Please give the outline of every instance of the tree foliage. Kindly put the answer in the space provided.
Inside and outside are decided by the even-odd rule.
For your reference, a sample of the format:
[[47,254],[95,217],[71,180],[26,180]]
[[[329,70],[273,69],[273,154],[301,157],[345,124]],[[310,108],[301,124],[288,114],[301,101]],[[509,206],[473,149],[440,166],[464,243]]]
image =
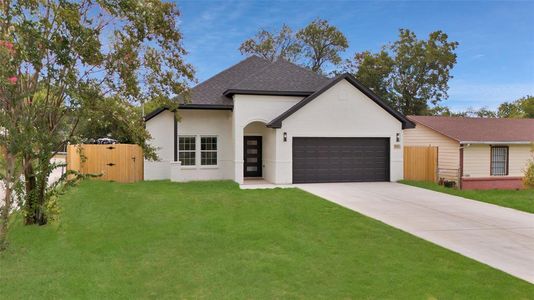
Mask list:
[[418,115],[431,113],[431,106],[435,106],[448,97],[448,82],[453,76],[449,73],[456,63],[456,55],[454,51],[458,46],[457,42],[449,41],[447,34],[441,31],[436,31],[429,34],[428,39],[424,40],[418,39],[414,32],[407,29],[400,29],[399,39],[393,43],[385,46],[377,53],[367,51],[355,54],[354,58],[346,63],[345,69],[351,72],[365,85],[371,89],[388,102],[394,108],[406,114],[413,114]]
[[379,53],[371,53],[370,50],[355,54],[352,60],[347,60],[341,71],[354,74],[356,77],[382,99],[389,99],[390,95],[390,86],[391,76],[394,70],[394,61],[390,56],[386,50],[382,49]]
[[[0,109],[2,134],[0,144],[13,161],[21,160],[25,186],[24,201],[25,220],[27,224],[45,224],[47,219],[45,212],[48,176],[55,166],[49,162],[51,157],[68,143],[80,140],[76,130],[80,120],[91,108],[107,106],[99,101],[113,102],[113,107],[142,102],[152,99],[161,99],[162,104],[172,107],[177,104],[170,100],[178,94],[185,95],[188,90],[188,84],[193,78],[193,68],[184,61],[185,50],[182,46],[182,36],[177,27],[179,12],[175,4],[152,0],[141,1],[127,0],[122,1],[64,0],[51,1],[39,0],[15,0],[0,2],[0,46],[3,57],[0,67]],[[11,188],[18,179],[14,171],[10,170],[3,181]],[[140,119],[140,115],[129,116]]]
[[523,181],[524,185],[530,188],[534,188],[534,149],[532,150],[531,151],[531,158],[528,162],[527,165],[523,171],[524,171]]
[[327,63],[338,65],[341,61],[340,53],[348,48],[348,42],[343,33],[334,26],[329,24],[328,21],[320,19],[316,19],[304,28],[298,31],[297,38],[302,42],[303,48],[303,55],[307,60],[306,64],[312,71],[320,73],[324,71],[323,66]]
[[291,28],[284,23],[278,33],[273,33],[266,30],[262,29],[252,38],[246,40],[240,45],[239,49],[242,54],[257,55],[263,58],[271,61],[275,61],[278,59],[284,59],[290,62],[294,62],[298,61],[301,55],[302,47],[297,39]]
[[498,108],[497,115],[502,118],[534,118],[534,96],[530,96],[526,96],[511,102],[505,102],[501,104]]
[[143,149],[145,158],[157,160],[155,149],[148,144],[150,137],[149,133],[144,127],[145,124],[143,119],[138,117],[131,117],[141,115],[140,107],[130,103],[111,98],[108,98],[91,104],[91,108],[87,109],[80,121],[76,131],[76,135],[82,143],[94,143],[97,139],[105,137],[117,140],[119,143],[140,145]]
[[290,27],[284,24],[279,32],[275,33],[262,29],[253,37],[244,41],[239,48],[242,54],[251,55],[257,55],[271,61],[282,59],[305,66],[318,73],[323,73],[326,64],[338,65],[342,60],[340,55],[348,46],[348,41],[341,31],[334,26],[329,24],[327,20],[317,19],[295,33]]
[[449,114],[452,116],[470,117],[481,118],[495,118],[497,117],[497,113],[487,107],[482,107],[478,109],[470,108],[464,111],[456,112]]
[[534,97],[530,96],[525,96],[514,101],[508,102],[504,102],[499,106],[497,110],[493,110],[487,107],[482,107],[478,109],[473,108],[469,108],[463,111],[453,112],[448,108],[446,107],[437,106],[430,109],[431,115],[456,116],[486,118],[534,118]]

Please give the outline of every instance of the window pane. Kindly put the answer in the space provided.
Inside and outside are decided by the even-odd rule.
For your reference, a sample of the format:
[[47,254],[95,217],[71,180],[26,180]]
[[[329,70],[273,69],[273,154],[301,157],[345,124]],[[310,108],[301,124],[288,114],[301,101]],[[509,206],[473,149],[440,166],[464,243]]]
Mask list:
[[201,165],[210,166],[218,165],[217,164],[217,137],[212,137],[206,136],[208,137],[201,137]]
[[182,164],[182,165],[187,166],[195,165],[195,152],[180,152],[179,155],[179,159]]
[[195,154],[196,146],[196,137],[192,136],[180,136],[179,139],[179,160],[182,164],[184,166],[192,166],[196,165],[196,152]]
[[195,137],[179,137],[179,150],[195,150],[196,147],[195,142]]
[[201,165],[217,165],[217,152],[213,151],[214,152],[207,152],[207,151],[201,153]]
[[201,137],[201,150],[217,150],[217,137]]

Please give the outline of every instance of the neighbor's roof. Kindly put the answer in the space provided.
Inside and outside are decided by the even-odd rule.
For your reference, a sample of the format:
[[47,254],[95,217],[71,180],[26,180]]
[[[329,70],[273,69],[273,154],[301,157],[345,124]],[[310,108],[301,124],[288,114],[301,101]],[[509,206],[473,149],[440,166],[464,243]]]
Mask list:
[[314,92],[330,79],[326,77],[318,75],[311,71],[288,62],[284,60],[279,60],[274,63],[256,56],[252,56],[217,74],[205,81],[192,88],[190,98],[190,104],[232,105],[233,103],[231,96],[237,93],[262,94],[280,94],[304,96]]
[[534,142],[534,119],[517,119],[495,118],[480,118],[458,117],[430,116],[408,116],[409,119],[432,129],[459,142],[467,143],[472,142]]

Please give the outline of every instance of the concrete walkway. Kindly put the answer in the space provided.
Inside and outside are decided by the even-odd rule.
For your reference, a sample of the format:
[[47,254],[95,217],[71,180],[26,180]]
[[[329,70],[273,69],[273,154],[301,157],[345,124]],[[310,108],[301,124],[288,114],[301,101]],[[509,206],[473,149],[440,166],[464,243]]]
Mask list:
[[395,183],[327,183],[323,184],[301,184],[297,187],[348,208],[378,220],[424,239],[528,281],[534,284],[534,214],[524,212],[428,190]]

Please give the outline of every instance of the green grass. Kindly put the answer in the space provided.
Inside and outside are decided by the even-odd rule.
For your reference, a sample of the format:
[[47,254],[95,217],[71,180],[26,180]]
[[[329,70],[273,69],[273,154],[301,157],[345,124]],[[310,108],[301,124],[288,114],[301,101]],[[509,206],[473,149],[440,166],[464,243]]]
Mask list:
[[58,222],[45,226],[23,226],[16,219],[9,237],[10,248],[0,256],[0,293],[3,299],[30,298],[48,299],[171,298],[313,298],[336,299],[346,298],[405,299],[523,299],[534,298],[534,286],[504,273],[297,189],[255,190],[241,190],[232,182],[212,182],[181,184],[166,182],[144,182],[136,184],[123,184],[94,181],[86,181],[62,197],[62,213]]
[[400,182],[405,184],[436,191],[480,201],[524,211],[530,213],[534,213],[534,189],[514,190],[461,190],[454,188],[447,188],[432,182],[402,180]]

